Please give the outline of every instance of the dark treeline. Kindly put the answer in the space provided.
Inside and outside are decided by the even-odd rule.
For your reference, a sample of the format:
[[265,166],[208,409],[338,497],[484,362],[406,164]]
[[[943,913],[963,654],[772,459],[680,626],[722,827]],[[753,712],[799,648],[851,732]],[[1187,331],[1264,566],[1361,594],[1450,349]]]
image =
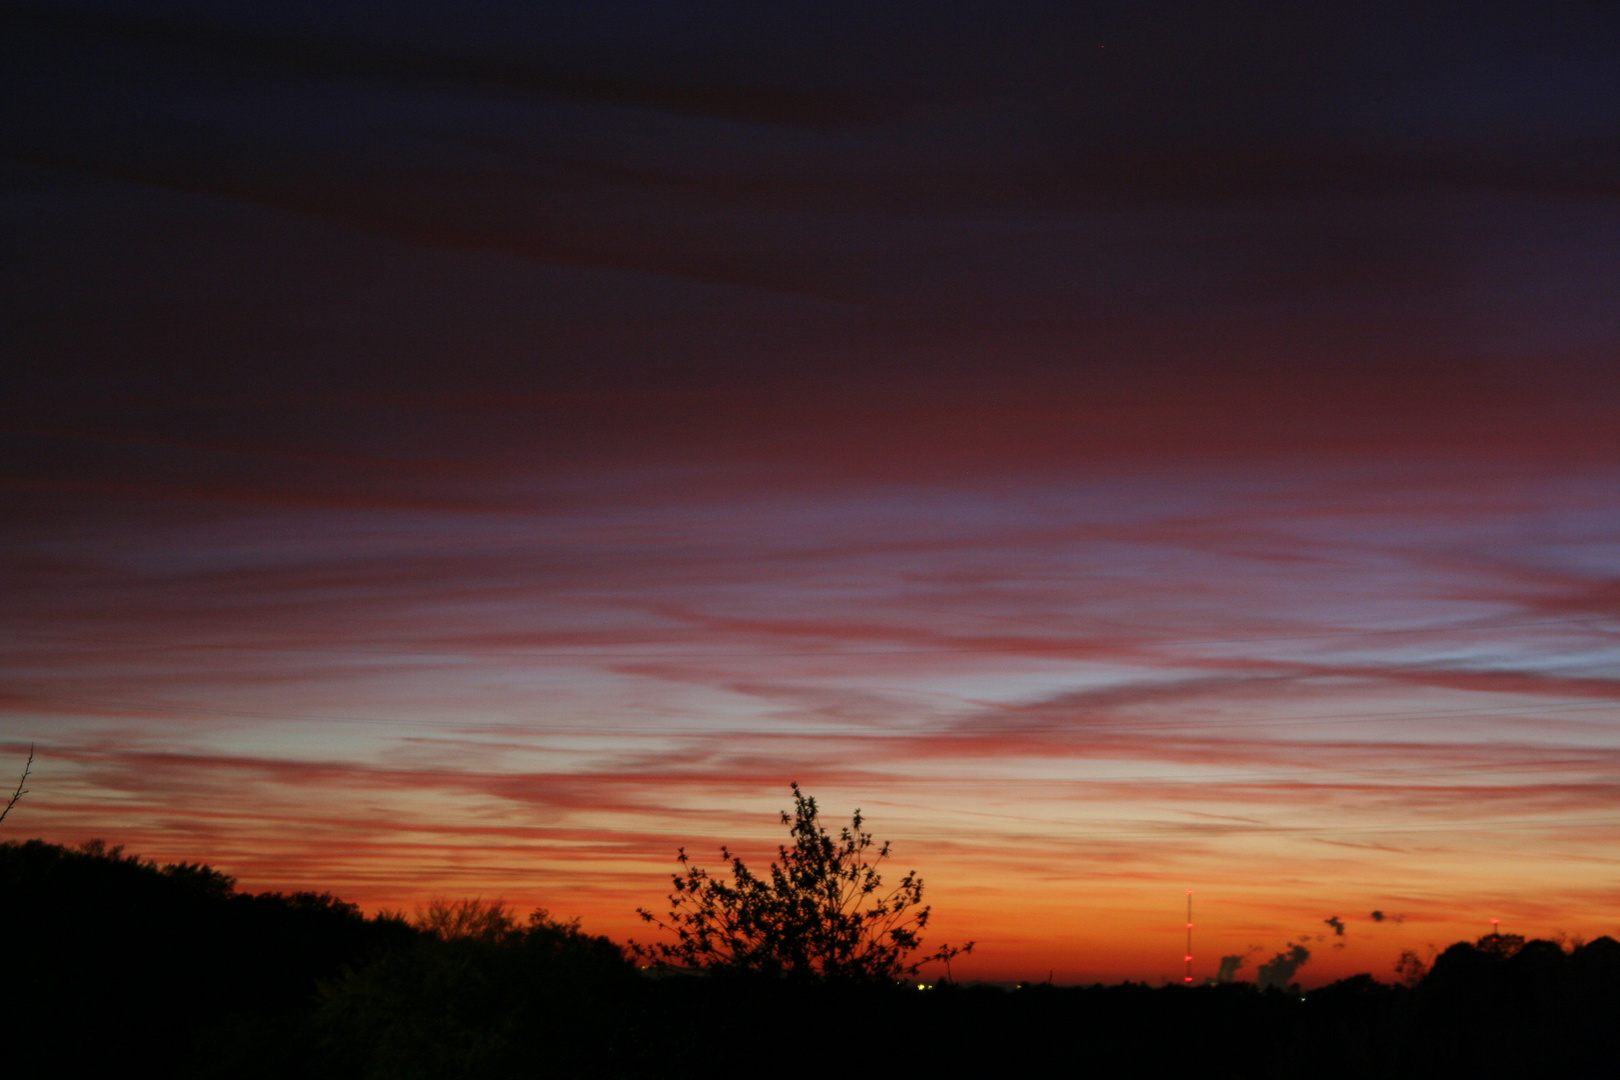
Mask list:
[[920,1075],[1001,1075],[1020,1070],[1107,1075],[1300,1076],[1605,1075],[1612,1056],[1612,1024],[1620,1012],[1620,943],[1606,937],[1568,951],[1551,942],[1488,938],[1449,947],[1416,986],[1386,985],[1364,974],[1302,995],[1238,984],[1202,987],[1025,987],[853,985],[642,972],[615,943],[539,913],[522,923],[494,904],[439,905],[413,921],[395,915],[370,918],[327,894],[241,894],[230,878],[200,864],[155,865],[94,843],[75,849],[33,841],[0,845],[0,907],[5,929],[5,975],[0,1026],[10,1076],[147,1074],[202,1077],[356,1077],[689,1076],[722,1071],[860,1075],[893,1068]]

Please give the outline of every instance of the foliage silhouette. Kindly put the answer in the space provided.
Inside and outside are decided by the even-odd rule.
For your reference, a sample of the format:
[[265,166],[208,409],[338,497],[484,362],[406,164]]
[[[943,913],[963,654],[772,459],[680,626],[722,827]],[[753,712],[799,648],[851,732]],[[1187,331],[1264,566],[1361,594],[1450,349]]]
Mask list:
[[1394,966],[1394,970],[1401,984],[1410,987],[1418,985],[1428,973],[1429,966],[1414,949],[1403,949]]
[[320,1043],[335,1071],[344,1076],[396,1080],[552,1075],[579,1076],[618,1069],[626,1048],[623,1004],[640,980],[620,948],[606,938],[583,934],[576,921],[560,922],[540,908],[520,927],[501,903],[469,900],[456,903],[435,902],[416,922],[425,931],[412,943],[326,984],[314,1020]]
[[487,901],[477,898],[449,901],[441,898],[433,900],[424,908],[419,909],[412,923],[419,930],[443,941],[469,939],[500,944],[519,930],[515,917],[501,900]]
[[683,870],[673,875],[669,915],[663,919],[644,909],[637,909],[642,919],[674,935],[675,941],[632,946],[637,955],[660,967],[857,982],[891,981],[916,974],[923,964],[949,961],[974,946],[942,946],[924,958],[913,959],[932,909],[921,905],[924,883],[914,870],[885,892],[879,866],[891,853],[888,841],[875,848],[859,808],[835,839],[820,823],[818,805],[794,783],[794,813],[781,812],[781,822],[789,827],[792,846],[778,846],[779,862],[772,862],[767,875],[756,875],[725,845],[720,850],[732,873],[729,883],[690,863],[683,847],[677,856]]
[[1515,955],[1525,944],[1525,939],[1522,935],[1495,932],[1478,938],[1474,947],[1481,952],[1499,958],[1506,958]]
[[[229,876],[195,862],[158,866],[98,840],[73,848],[33,840],[0,845],[0,924],[6,928],[7,960],[27,978],[7,992],[0,1023],[12,1066],[52,1075],[104,1075],[142,1069],[172,1076],[185,1070],[203,1034],[248,1017],[247,1028],[282,1031],[316,1000],[316,984],[414,934],[403,922],[365,918],[355,907],[326,894],[239,894]],[[285,1041],[256,1036],[251,1060],[269,1063],[263,1047]]]

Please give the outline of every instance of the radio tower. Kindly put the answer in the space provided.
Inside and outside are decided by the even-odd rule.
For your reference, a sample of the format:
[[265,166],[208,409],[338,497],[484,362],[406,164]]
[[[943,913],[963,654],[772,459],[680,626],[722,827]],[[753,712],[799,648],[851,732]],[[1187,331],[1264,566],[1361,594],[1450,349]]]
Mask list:
[[1189,986],[1193,984],[1192,963],[1192,931],[1193,927],[1192,914],[1192,900],[1193,890],[1188,888],[1187,893],[1186,949],[1185,957],[1186,969],[1184,983]]

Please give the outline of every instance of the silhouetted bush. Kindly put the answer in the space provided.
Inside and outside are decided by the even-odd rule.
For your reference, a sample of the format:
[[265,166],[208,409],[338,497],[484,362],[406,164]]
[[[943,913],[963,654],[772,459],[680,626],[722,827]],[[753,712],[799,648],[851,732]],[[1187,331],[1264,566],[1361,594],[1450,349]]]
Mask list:
[[556,922],[543,911],[534,912],[526,926],[515,926],[499,907],[474,903],[442,905],[425,920],[433,931],[326,985],[315,1018],[320,1044],[329,1062],[344,1076],[399,1080],[501,1077],[531,1075],[586,1075],[628,1067],[627,1009],[641,981],[619,947],[606,938],[585,935],[575,923]]
[[631,946],[635,953],[658,967],[832,981],[889,982],[915,975],[924,963],[945,963],[974,948],[972,942],[960,947],[942,946],[923,958],[915,958],[932,911],[921,903],[925,884],[914,870],[885,890],[880,866],[891,853],[888,842],[875,846],[859,808],[835,839],[820,822],[817,802],[793,784],[794,813],[780,812],[781,823],[789,827],[792,845],[778,845],[778,857],[762,875],[754,873],[724,845],[719,851],[731,874],[728,881],[692,864],[683,848],[677,853],[681,871],[673,875],[669,914],[663,917],[639,908],[641,919],[669,933],[673,940]]

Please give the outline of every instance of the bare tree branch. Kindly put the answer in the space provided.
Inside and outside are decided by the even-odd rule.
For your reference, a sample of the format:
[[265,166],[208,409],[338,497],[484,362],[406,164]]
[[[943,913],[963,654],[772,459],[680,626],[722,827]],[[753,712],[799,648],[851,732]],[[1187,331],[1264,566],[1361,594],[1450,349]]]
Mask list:
[[31,769],[35,748],[31,743],[28,758],[16,789],[10,798],[4,810],[0,810],[0,821],[3,821],[22,796],[27,793],[24,785]]

